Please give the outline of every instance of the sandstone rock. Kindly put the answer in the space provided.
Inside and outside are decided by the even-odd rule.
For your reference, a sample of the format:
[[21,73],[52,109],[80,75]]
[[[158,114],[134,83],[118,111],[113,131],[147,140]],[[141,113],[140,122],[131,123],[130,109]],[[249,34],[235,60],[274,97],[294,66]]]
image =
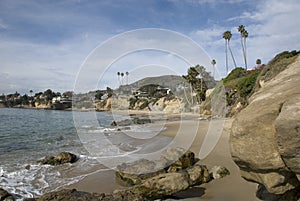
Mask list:
[[300,166],[300,137],[299,133],[300,121],[299,104],[300,96],[299,92],[300,80],[300,57],[298,57],[296,62],[290,65],[283,71],[264,85],[260,90],[253,94],[249,101],[249,105],[237,115],[233,123],[231,132],[230,141],[231,153],[234,160],[240,168],[242,176],[246,179],[264,185],[267,191],[274,194],[283,194],[293,189],[297,188],[300,184],[299,180]]
[[58,165],[66,163],[73,163],[77,161],[78,159],[79,158],[75,155],[71,153],[67,152],[62,152],[55,156],[47,156],[43,159],[39,161],[37,161],[41,164]]
[[185,169],[194,165],[196,161],[195,159],[195,155],[194,153],[190,151],[186,151],[182,148],[172,148],[164,151],[161,156],[161,160],[162,164],[164,167],[168,167],[167,170],[167,172],[175,172],[180,170]]
[[124,163],[116,168],[119,170],[116,173],[116,181],[120,184],[126,186],[131,186],[139,184],[144,180],[148,178],[152,177],[160,173],[165,172],[163,168],[159,169],[157,169],[157,165],[155,162],[144,159],[143,159],[130,163]]
[[202,184],[210,181],[210,178],[208,170],[206,166],[196,165],[190,168],[185,171],[176,172],[159,174],[159,175],[152,177],[144,181],[140,185],[132,187],[132,191],[136,194],[140,195],[143,197],[148,198],[152,200],[158,198],[162,198],[187,189],[193,186]]
[[0,189],[0,200],[3,201],[14,201],[15,200],[12,195],[5,190],[1,188]]
[[190,151],[186,151],[180,147],[175,149],[167,149],[162,155],[160,160],[151,161],[144,159],[139,160],[132,163],[124,163],[116,168],[119,170],[116,173],[116,181],[120,184],[126,186],[131,186],[139,184],[144,180],[150,178],[159,174],[169,172],[169,173],[173,172],[177,172],[191,167],[195,164],[195,157],[194,153]]
[[214,166],[211,170],[211,175],[213,179],[219,179],[224,177],[228,175],[230,175],[230,173],[228,169],[224,167],[218,166]]

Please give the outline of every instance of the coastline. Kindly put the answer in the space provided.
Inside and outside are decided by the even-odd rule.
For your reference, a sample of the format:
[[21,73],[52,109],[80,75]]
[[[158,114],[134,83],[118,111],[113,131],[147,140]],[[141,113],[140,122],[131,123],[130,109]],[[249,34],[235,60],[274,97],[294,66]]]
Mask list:
[[[240,175],[239,170],[231,158],[229,147],[229,138],[232,119],[226,119],[221,137],[212,152],[207,157],[202,160],[202,163],[206,165],[210,168],[216,165],[228,168],[231,174],[223,179],[213,181],[209,183],[190,189],[187,191],[179,193],[179,197],[185,200],[197,200],[202,199],[214,201],[226,200],[234,201],[238,201],[242,200],[247,201],[251,201],[255,200],[255,193],[258,185],[245,181]],[[178,120],[178,115],[168,114],[168,118],[164,125],[167,128],[158,134],[174,138],[180,130],[184,129],[184,134],[188,136],[190,133],[194,132],[193,126],[198,126],[197,134],[190,148],[196,155],[197,158],[204,137],[209,127],[210,122],[215,120],[199,120],[199,115],[193,114],[185,115],[183,120]],[[80,181],[65,188],[74,189],[81,191],[103,193],[111,193],[115,190],[125,188],[125,187],[119,185],[115,180],[115,173],[112,169],[89,175]],[[127,111],[127,114],[136,115],[136,114],[143,115],[147,115],[147,112],[139,111]],[[181,143],[179,137],[176,143]]]

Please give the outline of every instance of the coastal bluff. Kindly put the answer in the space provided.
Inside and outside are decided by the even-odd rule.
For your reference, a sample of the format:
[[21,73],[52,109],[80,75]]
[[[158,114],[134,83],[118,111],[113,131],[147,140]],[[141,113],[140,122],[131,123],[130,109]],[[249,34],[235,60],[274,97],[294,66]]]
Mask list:
[[257,193],[257,197],[262,200],[278,201],[279,200],[300,200],[300,103],[300,58],[299,56],[281,72],[263,84],[249,99],[249,105],[236,116],[231,128],[230,145],[232,157],[240,169],[242,177],[249,181],[255,182],[259,184]]

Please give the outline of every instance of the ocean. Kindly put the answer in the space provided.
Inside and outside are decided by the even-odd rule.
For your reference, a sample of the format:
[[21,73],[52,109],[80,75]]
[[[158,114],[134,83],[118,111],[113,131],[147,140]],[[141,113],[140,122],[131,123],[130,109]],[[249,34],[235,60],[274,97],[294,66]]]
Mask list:
[[[79,181],[92,173],[114,168],[124,162],[135,161],[138,157],[143,158],[152,150],[158,150],[169,145],[173,139],[158,134],[165,127],[155,124],[132,125],[120,127],[115,127],[111,126],[111,121],[117,121],[128,119],[129,115],[123,115],[101,112],[62,111],[29,109],[1,108],[0,111],[0,187],[12,193],[20,200],[41,195],[47,192],[58,190]],[[80,158],[76,163],[57,166],[44,165],[40,165],[36,162],[48,155],[55,155],[64,151],[74,153]]]

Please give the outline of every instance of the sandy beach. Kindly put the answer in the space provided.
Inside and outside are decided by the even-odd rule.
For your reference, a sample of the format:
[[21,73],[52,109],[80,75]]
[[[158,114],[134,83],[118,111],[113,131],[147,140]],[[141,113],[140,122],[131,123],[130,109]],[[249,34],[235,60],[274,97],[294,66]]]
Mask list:
[[[229,170],[231,174],[223,179],[215,180],[211,182],[188,190],[177,195],[181,200],[200,200],[223,201],[251,201],[255,200],[255,193],[257,185],[246,181],[240,177],[239,170],[231,158],[228,141],[229,141],[230,130],[232,119],[225,119],[222,134],[217,144],[207,157],[202,160],[202,163],[210,168],[216,165],[224,166]],[[198,156],[203,140],[209,129],[209,127],[213,125],[211,121],[219,121],[217,120],[199,120],[199,116],[195,115],[191,115],[180,121],[173,116],[165,123],[166,129],[159,134],[173,137],[178,145],[186,146],[187,145],[182,143],[190,142],[194,138],[189,149],[192,151]],[[67,187],[70,188],[75,188],[80,191],[110,193],[114,190],[124,188],[115,182],[115,175],[113,170],[112,170],[102,172],[89,175],[79,182]]]

